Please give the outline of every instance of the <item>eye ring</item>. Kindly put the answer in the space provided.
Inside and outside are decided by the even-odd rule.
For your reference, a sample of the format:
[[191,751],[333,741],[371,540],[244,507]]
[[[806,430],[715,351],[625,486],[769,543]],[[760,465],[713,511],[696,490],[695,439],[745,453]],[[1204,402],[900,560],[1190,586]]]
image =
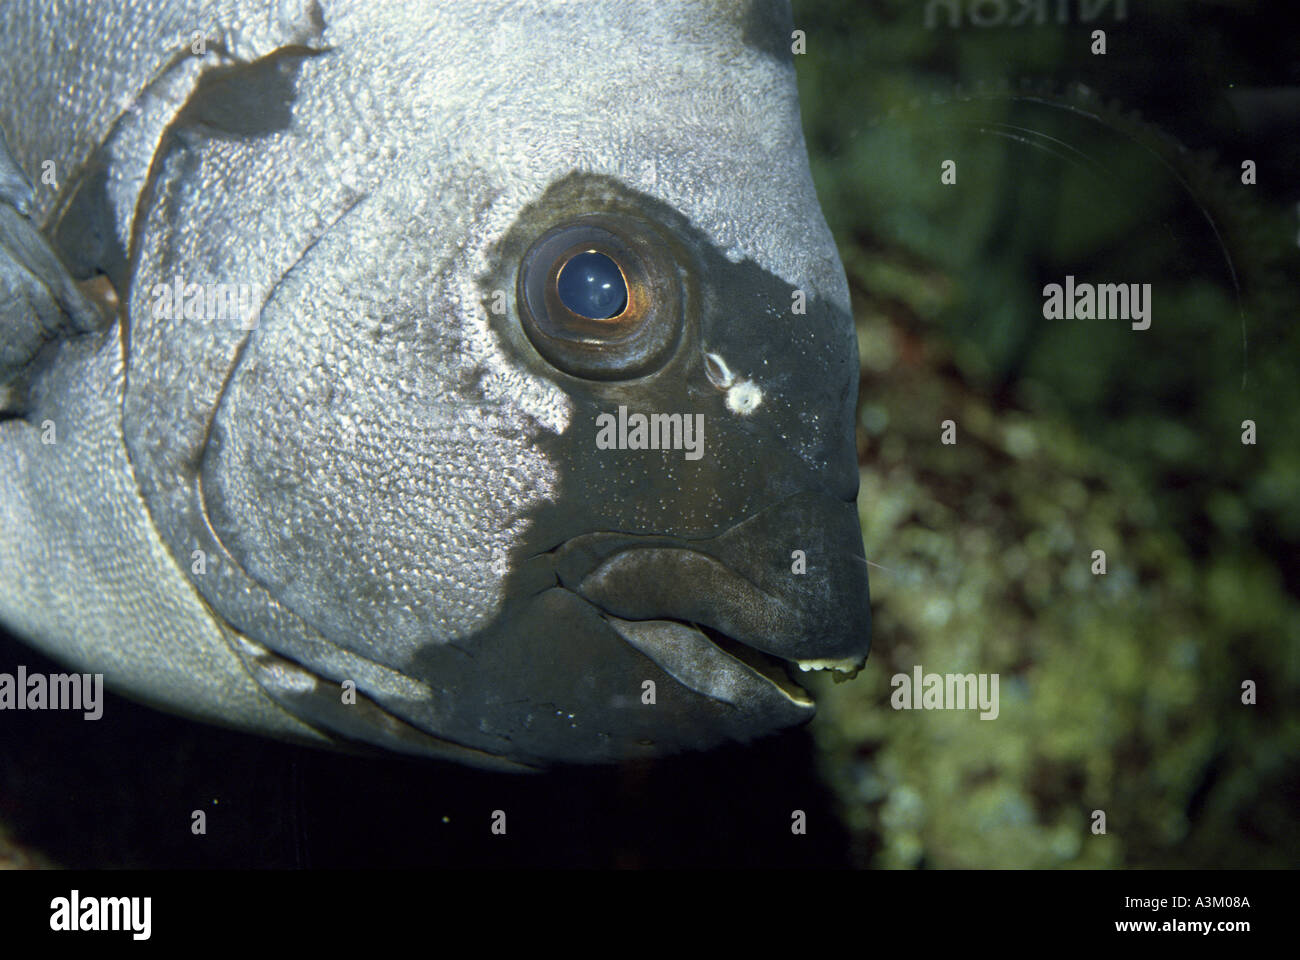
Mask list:
[[[683,313],[680,278],[666,245],[653,228],[631,218],[590,213],[542,233],[521,259],[518,280],[518,300],[521,323],[531,343],[553,367],[577,377],[596,380],[618,380],[647,375],[662,366],[680,340]],[[615,266],[626,296],[621,309],[602,318],[576,312],[562,294],[559,281],[566,268],[578,257],[594,253]],[[598,303],[603,291],[591,302]]]

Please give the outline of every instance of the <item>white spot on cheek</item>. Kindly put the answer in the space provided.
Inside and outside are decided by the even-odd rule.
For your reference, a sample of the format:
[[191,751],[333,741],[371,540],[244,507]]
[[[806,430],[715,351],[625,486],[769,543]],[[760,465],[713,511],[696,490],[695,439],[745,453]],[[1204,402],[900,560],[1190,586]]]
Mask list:
[[727,393],[726,406],[733,413],[745,416],[749,414],[761,404],[763,396],[761,389],[751,381],[743,379],[738,381],[721,355],[711,352],[704,352],[705,373],[711,383],[717,388]]
[[726,405],[731,412],[744,416],[750,414],[761,404],[763,396],[761,389],[750,380],[741,380],[733,385],[727,392]]

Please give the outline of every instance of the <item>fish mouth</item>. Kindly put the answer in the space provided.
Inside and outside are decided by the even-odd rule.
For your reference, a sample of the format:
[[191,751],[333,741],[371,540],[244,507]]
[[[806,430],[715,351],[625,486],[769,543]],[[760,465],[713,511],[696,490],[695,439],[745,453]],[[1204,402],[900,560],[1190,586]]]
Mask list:
[[759,713],[776,721],[773,726],[789,726],[808,721],[816,710],[811,694],[794,681],[787,662],[757,650],[703,625],[668,619],[626,621],[604,612],[603,617],[620,637],[685,687],[713,700],[727,704],[747,713]]
[[765,653],[704,625],[693,625],[725,655],[737,661],[776,687],[793,702],[810,706],[814,703],[811,694],[797,682],[794,673],[796,663]]
[[[720,701],[763,700],[770,709],[810,717],[814,703],[798,676],[825,669],[841,677],[854,675],[863,666],[870,646],[870,616],[866,567],[854,503],[816,494],[800,494],[774,504],[713,538],[697,540],[618,533],[590,533],[575,538],[556,551],[555,570],[562,585],[597,607],[620,636],[689,687]],[[792,552],[806,559],[806,570],[790,563]]]

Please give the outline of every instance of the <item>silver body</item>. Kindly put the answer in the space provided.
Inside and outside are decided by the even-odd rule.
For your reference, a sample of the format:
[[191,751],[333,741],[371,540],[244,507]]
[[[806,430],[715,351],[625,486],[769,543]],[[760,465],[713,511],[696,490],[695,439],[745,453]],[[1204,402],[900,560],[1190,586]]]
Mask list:
[[[835,311],[837,343],[855,369],[845,278],[810,182],[791,63],[746,36],[768,22],[744,5],[679,3],[88,2],[59,6],[40,0],[7,0],[0,12],[0,121],[12,159],[6,194],[78,282],[105,273],[120,299],[60,300],[72,320],[49,338],[0,432],[0,620],[49,654],[159,707],[272,735],[318,741],[354,739],[394,749],[512,765],[513,751],[445,730],[440,677],[416,663],[434,647],[456,648],[502,615],[514,564],[537,512],[562,496],[547,440],[575,428],[572,393],[504,345],[483,297],[494,254],[522,212],[573,171],[612,179],[675,210],[731,262],[750,264]],[[157,290],[180,277],[184,285],[244,284],[257,300],[257,318],[158,316]],[[639,507],[644,533],[715,537],[738,516],[681,516]],[[371,714],[336,710],[321,681],[355,681]],[[787,435],[789,454],[815,471],[823,441]],[[745,369],[779,409],[780,383]],[[725,323],[745,326],[793,320],[736,314]],[[11,305],[6,334],[18,344],[23,320]],[[101,326],[85,320],[86,303],[104,318]],[[25,196],[13,166],[33,184]],[[40,181],[52,160],[55,184]]]

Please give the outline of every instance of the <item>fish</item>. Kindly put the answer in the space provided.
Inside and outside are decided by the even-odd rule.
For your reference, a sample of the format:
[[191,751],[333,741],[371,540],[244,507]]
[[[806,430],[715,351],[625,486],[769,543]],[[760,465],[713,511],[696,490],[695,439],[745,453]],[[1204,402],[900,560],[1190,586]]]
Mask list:
[[858,512],[854,428],[860,369],[846,277],[814,188],[800,119],[791,12],[785,3],[350,2],[346,0],[106,0],[62,5],[6,0],[0,21],[0,622],[31,646],[156,709],[296,743],[420,756],[509,771],[633,760],[747,742],[809,721],[816,703],[796,678],[813,669],[855,673],[870,651],[870,596]]

